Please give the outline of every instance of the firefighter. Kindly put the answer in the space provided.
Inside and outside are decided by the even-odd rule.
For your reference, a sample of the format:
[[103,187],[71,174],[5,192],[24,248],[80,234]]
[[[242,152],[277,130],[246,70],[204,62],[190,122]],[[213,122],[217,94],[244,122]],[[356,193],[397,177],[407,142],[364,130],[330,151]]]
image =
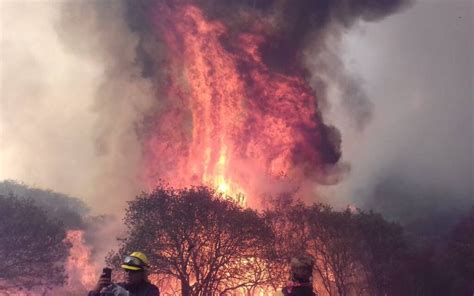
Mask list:
[[158,287],[150,283],[147,278],[147,268],[149,267],[149,263],[148,259],[144,253],[136,251],[125,257],[121,266],[126,274],[126,282],[116,284],[112,283],[110,277],[101,276],[93,290],[89,292],[88,296],[158,296],[160,295]]
[[312,283],[312,274],[314,263],[314,261],[312,257],[306,254],[298,257],[292,258],[290,266],[291,273],[290,280],[287,285],[287,286],[282,289],[282,291],[277,293],[277,295],[292,296],[314,296],[318,295],[314,293]]

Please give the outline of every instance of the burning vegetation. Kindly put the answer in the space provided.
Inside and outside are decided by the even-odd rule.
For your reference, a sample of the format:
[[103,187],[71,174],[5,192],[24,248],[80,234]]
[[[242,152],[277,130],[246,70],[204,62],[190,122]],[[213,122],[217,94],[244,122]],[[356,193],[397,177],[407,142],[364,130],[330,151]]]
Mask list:
[[[91,52],[104,64],[104,78],[99,89],[95,108],[99,115],[97,151],[110,156],[117,146],[119,159],[110,159],[115,171],[131,170],[130,175],[150,191],[163,181],[175,187],[207,185],[251,207],[261,207],[261,196],[297,190],[302,196],[313,194],[318,185],[336,184],[348,169],[348,164],[341,161],[341,133],[324,119],[324,108],[327,104],[328,75],[348,78],[336,48],[343,32],[359,21],[377,21],[408,6],[409,0],[370,1],[276,0],[235,0],[227,1],[205,0],[94,2],[83,4],[65,2],[60,24],[60,37],[72,50],[90,56]],[[362,127],[371,117],[371,106],[358,85],[353,83],[351,88],[341,87],[348,104],[355,125]],[[128,123],[118,134],[108,132],[123,121]],[[94,16],[91,22],[84,23],[80,21],[85,15]],[[76,39],[80,39],[83,46],[77,46]]]
[[336,164],[340,156],[337,132],[322,122],[317,103],[310,87],[304,79],[302,68],[296,64],[288,67],[293,67],[292,71],[276,71],[264,62],[265,54],[262,50],[267,45],[268,25],[257,21],[242,32],[232,32],[224,23],[217,20],[208,20],[201,8],[195,4],[183,2],[172,6],[158,2],[150,14],[152,30],[162,39],[166,47],[162,62],[159,66],[164,73],[161,89],[162,107],[159,114],[150,116],[151,127],[146,140],[146,166],[149,183],[154,184],[161,178],[177,186],[207,184],[226,194],[234,195],[238,193],[254,197],[259,196],[265,188],[259,185],[285,178],[297,181],[308,175],[322,175],[325,167]]
[[[286,285],[288,290],[312,289],[320,295],[405,295],[432,294],[441,291],[446,295],[464,295],[472,291],[472,276],[474,272],[470,263],[473,255],[474,210],[438,241],[425,242],[426,236],[422,236],[419,241],[410,240],[399,224],[387,221],[379,214],[357,210],[336,211],[324,203],[308,205],[294,200],[291,195],[281,195],[273,199],[265,210],[258,211],[243,207],[209,187],[175,188],[160,186],[150,193],[144,193],[129,202],[124,221],[127,230],[120,239],[119,249],[108,256],[107,263],[114,268],[113,277],[118,282],[122,277],[120,266],[123,258],[133,250],[141,250],[149,256],[149,279],[159,286],[163,295],[272,295]],[[91,288],[98,276],[100,267],[95,261],[94,250],[83,234],[95,228],[65,230],[62,221],[48,219],[45,213],[52,213],[43,205],[43,209],[22,197],[0,195],[0,229],[3,234],[0,239],[0,253],[5,257],[6,270],[0,274],[2,293],[6,295],[82,295]]]
[[65,266],[68,277],[67,286],[72,288],[86,290],[93,286],[96,281],[96,273],[98,272],[99,268],[96,263],[92,261],[91,248],[86,244],[84,236],[84,230],[69,230],[67,233],[66,240],[70,245],[69,254]]
[[[381,2],[361,1],[226,1],[201,1],[178,0],[174,1],[132,1],[126,4],[125,16],[131,29],[139,38],[136,50],[143,77],[153,84],[156,107],[146,112],[140,133],[143,146],[143,177],[150,190],[163,180],[177,187],[207,185],[227,195],[235,197],[248,206],[259,207],[260,197],[265,194],[274,194],[297,189],[302,193],[312,192],[315,185],[336,183],[347,169],[347,165],[340,162],[341,156],[339,131],[325,122],[322,107],[326,101],[324,74],[328,66],[338,68],[341,63],[329,61],[321,62],[321,68],[309,69],[304,61],[309,54],[313,60],[320,61],[331,38],[337,38],[344,29],[361,19],[371,21],[380,19],[406,6],[410,1],[394,0]],[[365,110],[356,115],[360,123],[370,118],[370,104],[362,98],[354,110]],[[309,76],[316,77],[317,83],[309,83]]]
[[[452,295],[472,292],[473,267],[461,259],[472,257],[473,212],[458,225],[445,243],[426,244],[432,254],[416,248],[405,236],[401,225],[387,221],[379,214],[357,210],[336,211],[326,204],[298,202],[298,198],[306,198],[318,186],[336,183],[348,168],[341,160],[341,137],[338,130],[323,119],[327,87],[323,72],[329,67],[340,67],[340,60],[323,60],[329,41],[359,20],[376,21],[406,6],[409,1],[245,0],[138,0],[120,2],[121,12],[136,40],[134,74],[147,81],[153,92],[146,110],[134,119],[136,140],[140,147],[140,179],[149,189],[129,202],[124,220],[127,231],[119,241],[119,249],[108,256],[107,263],[115,268],[114,277],[120,279],[119,268],[123,255],[142,249],[150,258],[149,278],[161,288],[163,295],[270,295],[286,286],[289,279],[294,284],[302,278],[305,285],[322,295],[428,295],[440,290]],[[94,249],[86,240],[87,224],[83,218],[89,213],[82,207],[58,208],[49,203],[38,203],[38,207],[24,200],[2,194],[0,212],[0,256],[6,260],[10,272],[0,273],[0,286],[9,295],[21,295],[20,288],[37,294],[50,292],[53,287],[65,285],[61,293],[80,293],[94,284],[99,268],[93,261]],[[370,117],[370,104],[359,98],[354,115],[357,124],[363,125]],[[109,62],[103,89],[112,88],[121,61]],[[99,20],[107,23],[107,18],[100,18],[109,5],[99,2],[92,4]],[[53,262],[54,277],[43,273],[45,262]],[[310,69],[305,62],[309,54],[320,68]],[[55,215],[56,221],[49,220],[42,208]],[[45,231],[40,240],[33,231]],[[435,259],[447,249],[450,255]],[[443,266],[449,266],[449,272],[442,273]],[[66,3],[67,9],[79,5]]]

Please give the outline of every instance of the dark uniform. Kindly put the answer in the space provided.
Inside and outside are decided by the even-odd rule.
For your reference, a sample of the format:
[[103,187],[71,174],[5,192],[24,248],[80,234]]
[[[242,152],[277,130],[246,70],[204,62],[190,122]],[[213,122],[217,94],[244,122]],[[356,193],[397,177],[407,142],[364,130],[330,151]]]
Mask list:
[[144,282],[143,284],[132,286],[125,283],[119,283],[118,285],[122,286],[123,287],[128,291],[130,292],[130,296],[158,296],[160,295],[158,287],[148,282]]
[[[119,283],[117,284],[125,289],[130,292],[130,296],[158,296],[160,295],[158,287],[148,282],[144,282],[142,283],[137,285],[133,285],[133,286],[126,283]],[[103,296],[108,295],[106,296],[111,296],[114,294],[102,294],[92,291],[88,293],[88,296]]]
[[286,287],[282,289],[282,291],[283,295],[288,296],[317,296],[313,291],[311,287],[307,286],[298,286],[294,287]]

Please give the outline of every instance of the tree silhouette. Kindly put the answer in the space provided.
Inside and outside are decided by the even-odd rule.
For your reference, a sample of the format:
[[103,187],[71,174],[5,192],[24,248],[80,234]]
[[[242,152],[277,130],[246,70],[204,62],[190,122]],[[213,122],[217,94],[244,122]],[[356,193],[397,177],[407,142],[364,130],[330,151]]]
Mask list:
[[310,213],[309,208],[301,202],[293,200],[292,194],[282,194],[271,200],[270,207],[263,214],[271,227],[275,240],[273,247],[273,255],[270,261],[275,277],[275,288],[284,286],[289,279],[290,275],[290,263],[293,258],[305,255],[309,245],[310,239],[310,221],[309,217]]
[[151,273],[175,278],[180,282],[182,295],[219,295],[239,288],[250,291],[261,285],[268,285],[272,278],[267,261],[273,241],[270,229],[262,218],[254,210],[242,208],[231,200],[227,200],[209,188],[201,187],[174,189],[161,186],[150,194],[142,194],[129,203],[124,222],[128,228],[127,237],[122,240],[119,252],[108,259],[111,264],[118,264],[122,256],[134,250],[142,250],[148,254],[151,262]]
[[7,197],[0,195],[0,256],[3,260],[0,275],[0,288],[6,290],[31,289],[35,287],[48,288],[64,284],[66,279],[65,269],[63,265],[68,254],[69,245],[65,241],[66,233],[60,222],[49,219],[45,212],[33,204],[32,200],[19,199],[11,195]]
[[357,229],[358,235],[358,241],[353,242],[354,246],[357,250],[357,260],[362,265],[366,283],[363,292],[372,295],[400,295],[407,294],[404,282],[407,279],[405,273],[407,269],[408,251],[406,240],[404,236],[402,228],[399,224],[386,221],[380,214],[369,212],[358,211],[354,216],[354,223]]
[[11,194],[15,196],[19,199],[30,199],[34,201],[36,205],[46,211],[48,216],[63,222],[67,229],[75,229],[85,227],[84,217],[89,213],[89,209],[83,201],[77,198],[61,193],[55,192],[51,190],[31,187],[25,184],[11,180],[5,180],[0,182],[0,195],[7,196]]
[[450,295],[469,295],[474,293],[474,206],[469,213],[456,225],[447,238],[447,246],[443,249],[442,264],[443,269],[446,271],[450,284],[449,290]]
[[280,284],[289,277],[289,262],[292,257],[298,257],[305,254],[311,255],[315,260],[313,285],[320,293],[332,295],[401,295],[403,273],[407,267],[405,263],[407,250],[401,227],[395,223],[389,223],[379,215],[371,212],[367,213],[360,210],[352,210],[336,211],[327,205],[321,204],[306,205],[293,199],[291,195],[282,195],[272,200],[270,208],[265,211],[265,215],[269,222],[276,238],[274,248],[277,255],[271,263],[277,266],[276,270],[280,279]]
[[419,249],[410,242],[399,224],[385,220],[380,214],[349,209],[338,211],[325,204],[308,205],[293,199],[292,194],[281,195],[271,201],[268,208],[261,213],[243,208],[206,187],[175,189],[162,186],[149,194],[144,193],[129,203],[124,222],[128,228],[127,236],[121,240],[120,250],[109,257],[108,262],[117,266],[124,255],[135,250],[141,250],[149,254],[152,263],[150,272],[155,279],[179,283],[179,287],[173,291],[171,295],[220,295],[240,289],[251,295],[257,294],[257,288],[264,288],[268,291],[282,288],[290,274],[289,264],[292,258],[308,254],[314,259],[313,274],[313,288],[322,295],[430,295],[439,292],[448,295],[464,295],[472,288],[472,263],[473,213],[461,221],[448,236],[443,236],[443,245],[430,244],[428,249]]
[[311,209],[310,223],[311,227],[311,243],[308,251],[316,258],[315,270],[325,288],[329,295],[339,295],[343,296],[350,295],[361,286],[361,266],[357,259],[357,246],[359,239],[359,233],[354,222],[354,215],[348,210],[341,212],[333,211],[329,206],[313,205]]

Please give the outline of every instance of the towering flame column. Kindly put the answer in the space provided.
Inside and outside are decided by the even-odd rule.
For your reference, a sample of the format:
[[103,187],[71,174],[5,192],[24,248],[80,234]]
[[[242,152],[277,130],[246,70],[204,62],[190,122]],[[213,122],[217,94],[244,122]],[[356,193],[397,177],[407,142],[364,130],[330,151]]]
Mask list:
[[230,33],[222,22],[207,20],[199,8],[191,4],[175,4],[171,6],[159,3],[154,14],[153,21],[155,33],[166,45],[165,61],[162,65],[164,89],[160,96],[162,108],[152,121],[153,125],[146,144],[146,161],[147,181],[152,186],[161,179],[175,186],[183,186],[207,184],[229,195],[240,193],[253,198],[264,191],[262,184],[285,175],[294,180],[319,169],[323,163],[320,152],[321,146],[320,120],[317,110],[316,100],[303,77],[303,72],[293,76],[271,70],[263,61],[259,48],[267,40],[262,27],[257,25],[253,31]]

